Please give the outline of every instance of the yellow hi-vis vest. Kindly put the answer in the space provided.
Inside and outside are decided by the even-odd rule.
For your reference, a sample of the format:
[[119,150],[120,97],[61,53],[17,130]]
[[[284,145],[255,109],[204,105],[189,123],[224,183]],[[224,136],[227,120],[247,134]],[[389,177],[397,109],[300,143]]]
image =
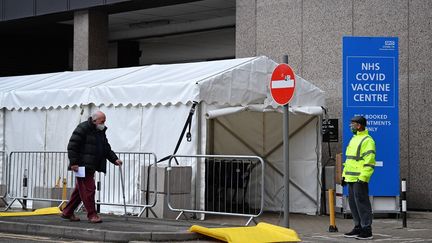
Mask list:
[[358,131],[357,134],[352,137],[346,150],[346,160],[344,164],[344,169],[342,175],[345,179],[346,182],[357,182],[358,180],[368,182],[374,171],[375,163],[375,158],[376,152],[375,143],[373,139],[369,134],[367,130],[362,131]]

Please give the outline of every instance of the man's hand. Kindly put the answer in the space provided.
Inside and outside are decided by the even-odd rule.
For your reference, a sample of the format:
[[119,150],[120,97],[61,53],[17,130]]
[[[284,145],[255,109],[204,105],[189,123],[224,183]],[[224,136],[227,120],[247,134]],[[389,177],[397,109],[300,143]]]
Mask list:
[[79,166],[77,165],[72,165],[71,168],[71,170],[75,171],[73,172],[78,172],[79,168]]
[[347,185],[346,180],[345,182],[345,177],[342,177],[341,185],[343,186],[343,187]]
[[124,163],[119,159],[117,159],[114,163],[115,165],[120,166]]

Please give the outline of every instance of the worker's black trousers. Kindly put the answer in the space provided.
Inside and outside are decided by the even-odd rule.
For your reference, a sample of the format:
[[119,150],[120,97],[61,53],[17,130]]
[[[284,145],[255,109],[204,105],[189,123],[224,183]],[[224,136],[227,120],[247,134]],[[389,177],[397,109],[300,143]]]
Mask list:
[[372,213],[371,204],[369,198],[369,194],[368,183],[360,182],[353,183],[348,183],[349,201],[350,210],[351,210],[355,226],[361,226],[361,228],[370,228],[372,224]]

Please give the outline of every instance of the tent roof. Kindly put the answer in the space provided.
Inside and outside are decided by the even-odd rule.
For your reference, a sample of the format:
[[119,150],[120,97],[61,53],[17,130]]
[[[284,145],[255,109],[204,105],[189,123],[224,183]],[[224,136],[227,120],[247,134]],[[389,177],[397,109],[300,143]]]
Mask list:
[[[137,67],[82,71],[66,72],[8,77],[0,77],[0,107],[10,109],[34,109],[66,107],[85,105],[92,103],[96,105],[149,105],[186,103],[192,101],[203,101],[209,104],[216,104],[232,106],[236,105],[261,104],[268,100],[268,84],[272,71],[277,64],[269,58],[263,56],[257,57],[204,62],[176,64],[141,66]],[[307,90],[300,91],[297,89],[294,99],[304,93],[314,96],[313,101],[307,99],[307,105],[323,105],[324,99],[323,92],[305,81],[304,85]],[[295,104],[301,106],[301,99]]]

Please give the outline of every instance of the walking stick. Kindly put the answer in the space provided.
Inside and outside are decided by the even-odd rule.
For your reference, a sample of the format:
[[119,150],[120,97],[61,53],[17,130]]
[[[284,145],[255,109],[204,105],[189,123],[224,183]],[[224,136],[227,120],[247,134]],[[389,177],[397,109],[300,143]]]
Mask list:
[[121,182],[122,186],[123,198],[124,210],[124,214],[126,221],[127,219],[126,203],[125,198],[125,190],[124,181],[122,169],[122,165],[119,165],[120,173]]

